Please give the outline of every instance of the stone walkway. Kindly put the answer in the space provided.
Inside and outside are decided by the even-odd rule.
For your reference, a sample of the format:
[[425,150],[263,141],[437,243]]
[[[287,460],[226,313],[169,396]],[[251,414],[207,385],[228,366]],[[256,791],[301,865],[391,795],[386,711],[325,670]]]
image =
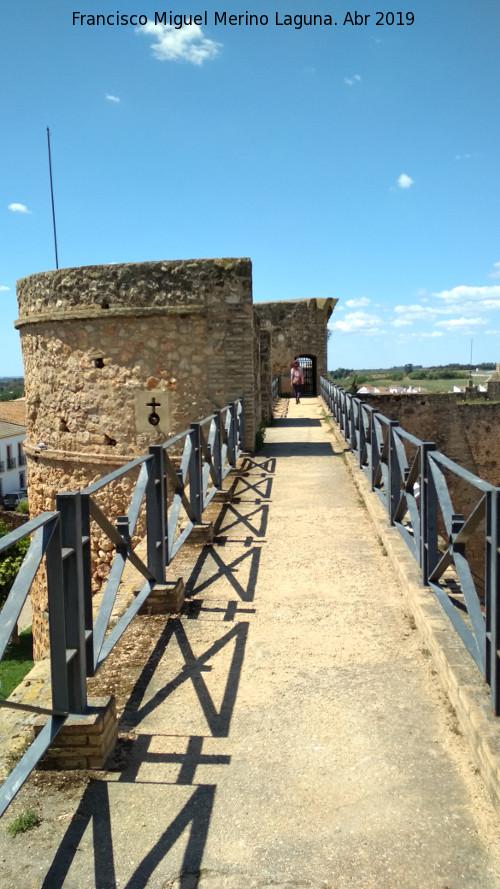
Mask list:
[[342,445],[321,419],[321,402],[305,398],[299,406],[291,403],[267,434],[265,450],[245,463],[232,500],[219,511],[214,546],[198,550],[186,577],[188,596],[183,614],[166,621],[155,618],[157,633],[152,645],[141,643],[140,630],[150,618],[139,618],[123,641],[138,657],[136,682],[121,717],[124,758],[121,768],[69,789],[54,778],[53,787],[30,780],[5,816],[5,822],[31,803],[43,819],[38,829],[13,839],[0,830],[0,889],[286,889],[500,889],[500,825],[451,708],[438,686],[434,670],[384,551],[345,464]]

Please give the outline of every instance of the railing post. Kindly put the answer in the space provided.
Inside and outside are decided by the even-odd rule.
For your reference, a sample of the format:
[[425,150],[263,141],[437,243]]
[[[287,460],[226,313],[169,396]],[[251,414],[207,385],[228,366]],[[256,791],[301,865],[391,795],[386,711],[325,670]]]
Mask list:
[[76,714],[86,713],[87,705],[86,680],[86,644],[84,590],[84,574],[82,544],[81,502],[79,492],[61,493],[56,496],[56,507],[61,517],[61,537],[63,552],[63,581],[64,587],[68,698],[69,711]]
[[214,410],[215,429],[213,451],[213,465],[217,481],[217,487],[220,488],[222,484],[222,425],[221,410]]
[[362,403],[360,401],[358,407],[359,412],[358,416],[359,430],[359,459],[358,464],[360,469],[363,469],[363,461],[366,445],[366,437],[364,420],[363,407]]
[[399,425],[397,420],[390,420],[388,426],[388,434],[389,438],[388,445],[388,481],[389,485],[388,496],[388,509],[390,524],[394,524],[393,518],[395,513],[396,502],[396,497],[400,492],[400,474],[398,458],[394,440],[394,429]]
[[52,706],[57,713],[68,713],[70,708],[68,694],[68,679],[66,663],[66,644],[65,597],[63,571],[61,526],[61,515],[54,520],[54,525],[44,526],[43,534],[50,537],[45,550],[45,560],[48,600],[51,684]]
[[376,421],[380,412],[376,410],[371,411],[370,428],[371,456],[370,478],[371,490],[375,491],[375,480],[381,460],[381,449],[379,441],[378,429]]
[[500,576],[500,487],[486,493],[486,545],[485,636],[485,662],[486,666],[485,677],[491,691],[492,705],[496,716],[500,716],[500,605],[499,598]]
[[196,523],[201,523],[203,507],[202,500],[202,487],[203,483],[202,476],[201,441],[201,431],[199,423],[192,423],[190,429],[191,440],[192,444],[189,467],[189,476],[190,504],[194,514]]
[[237,452],[236,448],[237,444],[237,435],[236,431],[237,417],[237,403],[232,401],[229,405],[230,419],[230,427],[228,437],[228,462],[232,468],[236,468],[236,456]]
[[237,442],[238,446],[235,456],[237,459],[245,448],[245,424],[244,401],[243,396],[235,403],[237,422]]
[[152,458],[151,473],[146,492],[146,518],[147,540],[147,564],[149,569],[158,583],[165,583],[165,567],[167,562],[166,549],[166,509],[164,451],[162,445],[153,445],[148,448]]
[[86,494],[80,494],[80,507],[82,542],[81,550],[82,554],[83,569],[83,589],[84,611],[84,619],[86,643],[86,665],[87,677],[93,676],[95,672],[94,668],[93,645],[93,615],[91,569],[91,545],[90,522],[90,495]]
[[420,446],[420,522],[421,570],[422,582],[424,586],[428,584],[429,575],[435,566],[437,559],[437,494],[430,469],[430,461],[429,454],[435,450],[435,444],[431,442],[422,442]]

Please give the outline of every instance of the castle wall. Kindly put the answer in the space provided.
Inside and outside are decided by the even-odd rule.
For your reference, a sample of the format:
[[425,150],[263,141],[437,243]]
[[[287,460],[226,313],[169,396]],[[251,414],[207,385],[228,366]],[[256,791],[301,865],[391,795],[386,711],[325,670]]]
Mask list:
[[298,355],[310,355],[316,359],[316,391],[319,391],[319,376],[327,373],[327,323],[337,302],[336,298],[313,299],[259,303],[255,304],[255,310],[262,320],[268,322],[271,329],[272,351],[271,370],[272,376],[288,375],[291,361]]
[[403,428],[423,441],[432,441],[441,452],[465,468],[494,485],[500,485],[500,407],[498,403],[459,401],[455,395],[446,393],[423,395],[364,395],[363,400],[389,418],[396,419]]
[[[32,275],[18,282],[19,328],[24,363],[27,413],[25,446],[31,514],[54,509],[57,491],[81,489],[99,477],[148,450],[148,445],[160,443],[243,394],[245,401],[245,446],[252,449],[260,416],[255,399],[255,340],[250,259],[211,259],[72,268]],[[105,537],[95,537],[93,558],[93,590],[97,592],[107,575],[112,555]],[[100,495],[109,516],[125,513],[134,480],[124,480],[113,494]],[[46,636],[44,584],[38,584],[33,603],[35,635]],[[153,397],[160,422],[155,427],[148,422]]]
[[[465,402],[458,400],[454,394],[430,394],[424,395],[393,396],[389,395],[363,396],[363,400],[389,418],[397,420],[401,427],[421,440],[434,442],[437,449],[459,465],[495,486],[500,486],[500,404],[484,402]],[[447,472],[447,481],[455,512],[468,516],[480,497],[471,486],[452,474]],[[473,534],[467,545],[467,556],[479,591],[484,590],[484,553],[480,536]],[[444,525],[440,521],[440,533],[445,536]]]

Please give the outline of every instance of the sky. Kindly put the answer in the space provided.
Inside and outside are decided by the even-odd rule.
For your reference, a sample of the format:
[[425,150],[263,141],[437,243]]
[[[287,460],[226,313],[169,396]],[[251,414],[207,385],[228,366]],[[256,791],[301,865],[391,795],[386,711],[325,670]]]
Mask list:
[[[413,0],[406,5],[362,3],[356,24],[354,7],[337,2],[297,4],[278,0],[224,6],[183,3],[156,9],[144,0],[122,4],[96,0],[90,8],[73,0],[2,0],[0,11],[0,159],[0,376],[23,375],[19,336],[13,325],[17,316],[16,279],[55,267],[46,128],[50,131],[59,267],[155,260],[247,256],[252,260],[254,302],[315,297],[339,299],[330,322],[328,367],[366,368],[470,362],[500,361],[500,3],[496,0]],[[169,16],[201,16],[201,23],[169,25]],[[91,24],[91,15],[110,17],[107,25]],[[245,20],[245,12],[258,18],[258,25]]]

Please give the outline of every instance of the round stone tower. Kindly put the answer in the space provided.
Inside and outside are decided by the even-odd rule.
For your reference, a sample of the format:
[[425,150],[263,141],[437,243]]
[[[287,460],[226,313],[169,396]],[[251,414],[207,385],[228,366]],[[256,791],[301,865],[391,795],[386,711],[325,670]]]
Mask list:
[[[17,283],[19,315],[16,325],[20,332],[24,365],[27,412],[26,445],[30,508],[33,515],[54,508],[57,491],[78,490],[114,468],[147,451],[149,445],[161,442],[243,394],[245,400],[246,446],[253,447],[255,433],[254,380],[254,332],[252,298],[251,264],[249,259],[210,259],[71,268],[31,275]],[[115,489],[112,503],[102,505],[114,515],[123,513],[127,506],[128,490]],[[107,572],[104,549],[98,574],[94,571],[94,589]],[[153,409],[157,416],[156,426],[148,420]]]

